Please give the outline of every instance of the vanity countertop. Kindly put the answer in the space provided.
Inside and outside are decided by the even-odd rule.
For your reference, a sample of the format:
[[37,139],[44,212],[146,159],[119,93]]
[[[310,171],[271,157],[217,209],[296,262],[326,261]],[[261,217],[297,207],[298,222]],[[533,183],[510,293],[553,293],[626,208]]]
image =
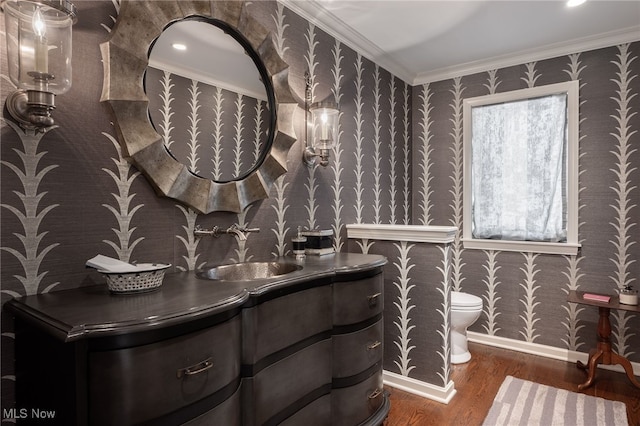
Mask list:
[[[383,256],[348,253],[338,253],[325,256],[308,256],[300,263],[304,268],[282,276],[249,281],[216,281],[200,278],[194,271],[170,273],[166,274],[161,288],[151,292],[125,295],[110,293],[106,284],[20,297],[11,300],[4,305],[15,315],[63,341],[122,335],[168,326],[178,326],[187,322],[222,315],[232,315],[253,298],[258,298],[307,283],[330,282],[344,274],[351,274],[381,268],[387,261]],[[293,257],[284,257],[276,260],[283,262],[296,263]]]

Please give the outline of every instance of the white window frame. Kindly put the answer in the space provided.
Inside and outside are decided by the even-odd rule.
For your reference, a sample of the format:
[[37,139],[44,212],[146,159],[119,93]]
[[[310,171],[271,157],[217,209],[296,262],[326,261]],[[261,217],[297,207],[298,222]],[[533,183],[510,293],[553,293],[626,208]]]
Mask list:
[[[464,156],[463,179],[463,248],[468,249],[526,252],[566,255],[576,255],[580,247],[578,240],[578,173],[579,111],[579,81],[574,81],[560,83],[465,99],[463,103],[463,150]],[[472,134],[471,111],[473,107],[509,102],[562,93],[567,93],[567,124],[568,128],[567,153],[567,237],[566,242],[549,242],[475,239],[472,234],[472,195],[471,188]]]

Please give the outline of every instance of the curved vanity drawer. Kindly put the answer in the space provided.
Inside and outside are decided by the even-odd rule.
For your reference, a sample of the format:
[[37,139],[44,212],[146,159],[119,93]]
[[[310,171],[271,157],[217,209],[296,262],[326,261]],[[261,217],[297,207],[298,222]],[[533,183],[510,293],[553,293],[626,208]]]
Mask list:
[[333,321],[334,325],[341,325],[354,324],[365,320],[382,312],[384,307],[383,294],[383,275],[379,274],[374,276],[359,280],[346,282],[338,282],[334,283],[333,294]]
[[333,389],[331,393],[332,401],[332,426],[349,426],[358,425],[374,415],[384,402],[384,396],[382,370],[380,370],[365,380],[355,385],[343,388]]
[[230,397],[211,410],[183,424],[183,426],[210,426],[214,425],[235,426],[242,426],[241,403],[241,391],[239,387],[238,390]]
[[332,327],[331,318],[331,307],[332,297],[330,285],[324,285],[296,292],[264,302],[252,307],[243,309],[242,313],[243,329],[243,364],[252,365],[267,356],[311,337],[325,332],[329,333]]
[[383,322],[382,319],[372,325],[359,331],[350,333],[333,335],[333,378],[343,378],[356,375],[364,371],[382,359],[383,353]]
[[257,425],[274,425],[279,423],[308,404],[307,399],[314,394],[319,396],[331,391],[331,356],[332,344],[330,338],[318,342],[299,351],[267,367],[250,379],[243,379],[243,393],[245,397],[243,406],[244,424],[248,426]]
[[310,403],[300,410],[280,423],[280,426],[298,426],[302,425],[307,426],[331,426],[331,396],[327,394]]
[[241,330],[240,315],[218,325],[182,336],[146,345],[116,350],[90,353],[88,361],[89,380],[89,399],[90,425],[110,425],[134,424],[156,418],[181,408],[214,393],[238,378],[240,374]]

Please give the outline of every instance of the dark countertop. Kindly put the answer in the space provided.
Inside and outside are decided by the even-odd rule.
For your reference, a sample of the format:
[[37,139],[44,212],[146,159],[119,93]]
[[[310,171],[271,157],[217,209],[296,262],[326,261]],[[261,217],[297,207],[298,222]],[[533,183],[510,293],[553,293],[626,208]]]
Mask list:
[[[387,260],[383,256],[348,253],[338,253],[324,256],[309,256],[302,262],[303,268],[283,276],[249,281],[215,281],[199,278],[194,271],[165,274],[162,286],[157,290],[145,293],[131,294],[111,294],[106,284],[21,297],[9,301],[5,305],[13,314],[61,340],[66,341],[123,334],[153,327],[165,327],[219,314],[242,307],[249,299],[318,279],[330,280],[344,274],[362,272],[384,266]],[[285,257],[277,260],[292,263],[297,263],[293,257]]]

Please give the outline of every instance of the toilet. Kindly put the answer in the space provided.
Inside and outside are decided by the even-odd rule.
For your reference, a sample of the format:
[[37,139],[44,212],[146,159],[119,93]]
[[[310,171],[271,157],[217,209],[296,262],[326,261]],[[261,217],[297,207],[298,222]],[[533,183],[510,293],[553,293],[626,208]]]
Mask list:
[[483,305],[482,299],[473,295],[461,292],[452,291],[451,296],[451,340],[452,344],[451,357],[451,363],[458,364],[468,362],[472,356],[468,350],[467,337],[467,328],[475,322],[479,317],[482,311]]

